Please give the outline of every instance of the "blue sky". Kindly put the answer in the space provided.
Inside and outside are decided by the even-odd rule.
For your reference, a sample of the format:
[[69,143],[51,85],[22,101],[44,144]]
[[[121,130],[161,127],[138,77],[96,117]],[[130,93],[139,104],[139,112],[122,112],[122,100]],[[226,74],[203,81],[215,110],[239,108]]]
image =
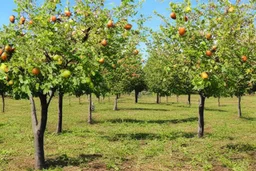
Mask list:
[[[142,9],[139,11],[142,13],[149,16],[152,15],[154,10],[158,11],[157,12],[166,16],[169,16],[170,13],[171,12],[166,9],[170,6],[169,5],[170,0],[145,0],[145,2]],[[3,3],[1,3],[0,18],[0,26],[1,28],[2,24],[8,24],[9,22],[9,16],[13,14],[14,14],[13,10],[15,7],[13,0],[5,0],[5,2]],[[150,26],[156,30],[161,22],[159,19],[155,17],[150,22]],[[118,5],[119,5],[121,0],[106,0],[106,4],[111,5],[115,4]],[[184,0],[171,0],[171,2],[181,2]],[[195,5],[196,0],[191,0],[193,6],[194,3]],[[202,2],[207,2],[207,0],[199,0]],[[65,3],[67,1],[65,0],[61,0]],[[249,0],[242,0],[242,2],[247,1]],[[70,0],[70,2],[74,2],[74,0]],[[236,0],[231,0],[229,1],[233,2]],[[41,1],[43,0],[38,0]]]
[[[183,2],[183,0],[145,0],[145,1],[142,8],[138,11],[146,16],[152,16],[154,10],[161,14],[165,16],[169,16],[170,15],[170,11],[168,10],[170,1],[171,2]],[[15,5],[13,1],[14,0],[5,0],[5,2],[3,3],[1,3],[0,18],[0,28],[1,28],[3,24],[8,24],[9,22],[9,16],[13,15],[14,14],[13,9],[15,9]],[[153,30],[157,30],[158,29],[160,24],[161,24],[161,20],[158,19],[160,18],[154,17],[151,20],[146,23],[146,26],[150,26]],[[110,6],[115,5],[119,5],[121,1],[122,0],[106,0],[106,4]],[[193,6],[196,2],[196,0],[191,0]],[[209,0],[198,0],[202,2],[206,2]],[[145,47],[142,43],[140,48],[144,48]],[[71,4],[74,3],[74,0],[70,0]],[[144,51],[143,57],[146,58],[146,55]],[[63,0],[61,1],[65,3],[68,0]],[[229,0],[233,3],[236,1],[234,0]],[[242,2],[245,2],[249,0],[247,0],[242,0]],[[38,0],[41,1],[43,0]]]

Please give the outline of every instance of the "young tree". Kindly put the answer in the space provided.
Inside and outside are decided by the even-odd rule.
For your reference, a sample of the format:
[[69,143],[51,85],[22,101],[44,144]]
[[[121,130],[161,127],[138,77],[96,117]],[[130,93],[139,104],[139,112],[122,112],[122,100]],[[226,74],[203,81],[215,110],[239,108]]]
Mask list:
[[[1,34],[0,44],[6,45],[13,45],[16,49],[12,57],[8,62],[8,75],[13,81],[13,92],[15,96],[25,97],[29,97],[31,104],[31,113],[34,138],[35,152],[35,165],[36,169],[41,169],[45,166],[44,143],[44,135],[47,123],[48,113],[48,108],[56,90],[59,90],[63,95],[65,90],[62,86],[69,84],[77,86],[81,83],[87,83],[93,87],[93,81],[91,76],[94,76],[100,65],[99,60],[105,57],[106,48],[113,49],[111,39],[108,35],[112,36],[116,33],[111,33],[106,27],[109,18],[110,10],[104,8],[104,1],[96,1],[92,3],[90,0],[83,1],[77,1],[77,5],[73,9],[66,9],[63,11],[62,3],[58,0],[52,1],[45,1],[41,4],[35,1],[20,0],[22,1],[14,1],[17,5],[17,17],[11,16],[9,25],[3,27],[3,34]],[[128,1],[113,9],[116,16],[112,18],[123,18],[133,14],[134,10],[129,10],[136,6],[135,4],[131,5]],[[41,108],[40,118],[37,116],[34,98],[39,97]],[[123,29],[128,22],[122,21],[117,28]],[[89,66],[85,63],[92,59]]]

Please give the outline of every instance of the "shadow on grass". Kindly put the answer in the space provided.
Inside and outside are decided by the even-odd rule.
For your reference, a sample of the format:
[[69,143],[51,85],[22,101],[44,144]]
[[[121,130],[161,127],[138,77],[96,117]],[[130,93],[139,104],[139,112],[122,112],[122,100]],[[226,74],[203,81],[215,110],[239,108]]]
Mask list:
[[247,144],[240,143],[236,144],[228,144],[225,146],[221,148],[225,148],[236,151],[241,152],[255,151],[256,150],[256,146],[246,143]]
[[219,109],[215,109],[205,108],[205,111],[210,111],[223,112],[227,112],[227,110]]
[[47,169],[52,168],[60,167],[62,168],[66,166],[78,166],[84,164],[86,164],[92,161],[102,157],[102,155],[100,154],[80,154],[77,158],[69,157],[65,154],[64,154],[60,156],[55,158],[49,159],[46,162],[46,167]]
[[[149,111],[171,111],[167,109],[161,109],[147,108],[119,108],[116,110],[114,111],[122,111],[129,110],[133,110],[144,111],[142,110]],[[96,111],[109,111],[109,108],[105,108],[107,109],[99,109]]]
[[113,136],[104,136],[104,138],[108,139],[110,141],[130,140],[164,140],[174,140],[178,138],[192,138],[196,136],[196,133],[184,132],[173,132],[169,134],[162,134],[164,135],[159,134],[149,133],[143,133],[125,134],[116,134]]
[[136,104],[150,105],[159,105],[157,106],[162,105],[168,105],[177,104],[174,102],[167,102],[169,103],[163,102],[159,103],[153,102],[152,103],[146,102],[139,102]]
[[100,121],[100,122],[104,122],[119,123],[146,123],[144,124],[151,123],[161,124],[170,123],[175,124],[179,123],[192,122],[196,121],[199,119],[196,117],[192,117],[188,118],[180,119],[164,120],[144,120],[128,119],[113,119],[104,121]]
[[0,123],[0,127],[3,127],[5,124]]
[[143,110],[156,111],[169,111],[171,110],[165,109],[161,109],[147,108],[121,108],[118,110]]
[[250,121],[256,121],[256,118],[250,117],[241,117],[242,119]]

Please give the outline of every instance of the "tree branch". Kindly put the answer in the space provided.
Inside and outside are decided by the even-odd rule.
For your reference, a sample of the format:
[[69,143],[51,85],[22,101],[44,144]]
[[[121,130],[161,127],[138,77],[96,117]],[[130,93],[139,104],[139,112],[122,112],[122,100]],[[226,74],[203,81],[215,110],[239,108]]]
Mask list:
[[38,122],[36,112],[36,108],[34,100],[32,95],[29,96],[29,97],[31,105],[31,112],[32,122],[33,128],[34,130],[35,126],[39,125],[38,124]]
[[51,101],[54,96],[55,90],[52,90],[50,96],[50,97],[47,103],[47,109]]
[[85,36],[83,37],[82,42],[83,44],[86,40],[87,42],[87,40],[89,37],[89,32],[91,29],[91,27],[89,27],[89,28],[83,31],[84,34],[85,32]]

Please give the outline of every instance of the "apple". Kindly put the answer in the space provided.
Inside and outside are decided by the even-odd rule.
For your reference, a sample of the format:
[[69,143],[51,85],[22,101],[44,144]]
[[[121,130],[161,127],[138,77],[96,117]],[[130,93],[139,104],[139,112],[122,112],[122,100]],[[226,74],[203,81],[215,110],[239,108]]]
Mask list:
[[5,48],[6,53],[7,52],[11,52],[12,51],[12,47],[10,45],[6,45]]
[[212,47],[211,51],[214,52],[216,52],[217,48],[217,46],[212,46]]
[[1,58],[3,61],[7,60],[8,55],[7,54],[6,52],[3,52],[1,56]]
[[61,75],[62,77],[66,78],[70,77],[71,73],[69,70],[64,70]]
[[70,17],[71,16],[71,12],[69,11],[65,11],[65,16]]
[[235,10],[233,6],[232,6],[228,8],[228,12],[231,13],[235,11],[233,10]]
[[53,60],[57,61],[62,58],[60,55],[54,55],[53,58]]
[[182,36],[186,33],[186,29],[184,27],[180,27],[179,30],[178,30],[180,35]]
[[20,24],[24,24],[25,22],[25,17],[21,17],[20,20]]
[[50,21],[55,22],[56,22],[57,18],[56,16],[51,16]]
[[202,72],[201,75],[202,78],[204,79],[208,79],[209,76],[208,75],[206,72]]
[[106,39],[103,39],[101,42],[101,43],[103,46],[107,46],[107,42]]
[[112,64],[112,68],[114,68],[115,70],[116,66],[115,64],[114,64]]
[[114,27],[114,24],[112,20],[109,20],[107,24],[108,29],[109,28]]
[[208,32],[205,36],[207,40],[210,40],[212,37],[213,36],[209,33]]
[[103,59],[105,58],[101,58],[101,60],[100,58],[98,62],[101,64],[103,64],[105,60]]
[[0,71],[1,70],[4,72],[6,72],[8,69],[7,65],[3,63],[2,63],[0,67]]
[[186,15],[184,18],[185,23],[186,22],[188,21],[188,17]]
[[187,13],[191,12],[191,9],[188,5],[185,9],[186,14]]
[[134,56],[135,55],[139,54],[139,51],[137,49],[133,51]]
[[10,22],[13,23],[15,22],[15,16],[13,15],[9,17]]
[[34,75],[38,75],[40,72],[41,71],[37,68],[33,68],[32,71],[33,76]]
[[57,62],[58,65],[61,65],[63,62],[61,58],[59,58]]
[[247,60],[247,56],[243,55],[241,58],[243,62],[246,62]]
[[0,49],[0,54],[1,56],[4,51],[3,49]]
[[123,27],[127,30],[129,30],[133,27],[132,26],[131,24],[127,24]]
[[29,23],[31,26],[33,24],[33,20],[30,20]]
[[212,56],[212,52],[209,50],[207,50],[206,53],[207,56]]
[[8,66],[6,64],[2,63],[0,67],[0,71],[1,69],[2,71],[7,73],[9,70],[8,71]]
[[173,11],[170,15],[171,18],[175,20],[176,19],[176,15]]
[[13,85],[14,81],[13,83],[13,80],[9,80],[11,81],[8,81],[8,85]]

